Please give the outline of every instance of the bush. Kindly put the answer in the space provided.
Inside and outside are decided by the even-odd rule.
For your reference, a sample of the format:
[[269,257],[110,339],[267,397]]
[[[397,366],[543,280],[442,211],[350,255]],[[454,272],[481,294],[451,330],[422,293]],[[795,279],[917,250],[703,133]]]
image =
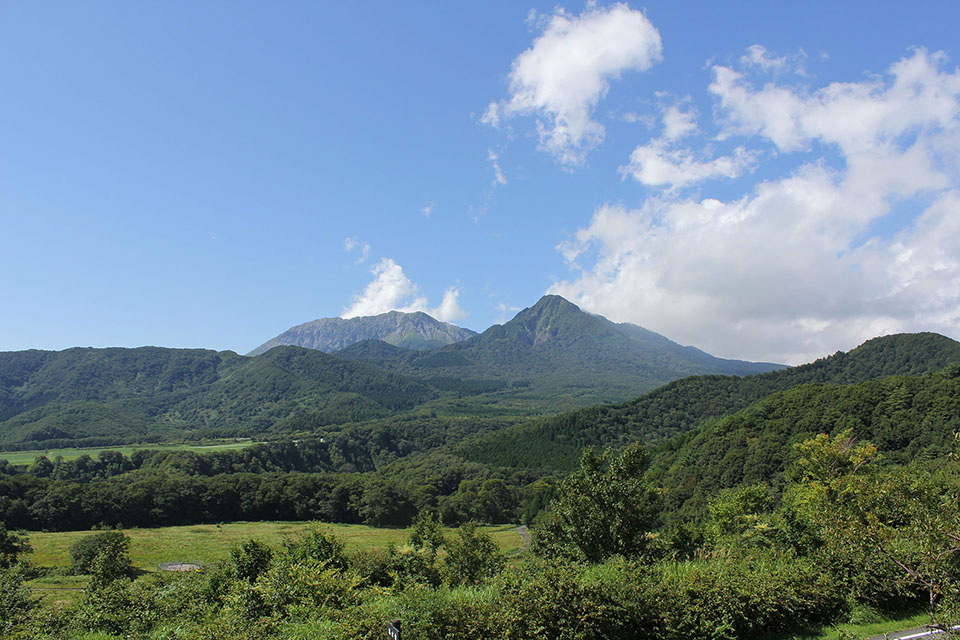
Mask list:
[[230,553],[233,568],[237,578],[252,583],[260,575],[268,569],[273,553],[269,546],[251,539],[232,549]]
[[334,535],[325,533],[319,529],[314,529],[291,541],[286,541],[282,552],[283,560],[289,563],[303,562],[322,565],[324,567],[345,570],[348,566],[348,561],[344,551],[344,543]]
[[36,603],[29,598],[29,591],[24,585],[24,576],[22,572],[16,569],[0,569],[0,637],[11,637],[16,627],[26,620],[27,615]]
[[498,548],[491,538],[473,523],[468,523],[460,527],[456,537],[446,543],[448,553],[444,567],[449,583],[453,585],[462,584],[477,584],[500,574],[505,566],[505,561]]
[[2,522],[0,522],[0,568],[9,568],[15,564],[21,554],[29,553],[32,549],[26,536],[15,532],[8,531]]
[[807,560],[770,553],[753,553],[748,555],[655,565],[647,575],[646,584],[650,607],[659,612],[662,637],[677,640],[693,637],[717,640],[778,637],[836,619],[846,606],[840,587],[815,564]]
[[105,531],[100,533],[82,537],[72,544],[69,551],[71,559],[71,571],[76,575],[91,574],[96,566],[106,574],[101,577],[118,577],[132,573],[132,566],[130,562],[128,552],[131,539],[120,531]]

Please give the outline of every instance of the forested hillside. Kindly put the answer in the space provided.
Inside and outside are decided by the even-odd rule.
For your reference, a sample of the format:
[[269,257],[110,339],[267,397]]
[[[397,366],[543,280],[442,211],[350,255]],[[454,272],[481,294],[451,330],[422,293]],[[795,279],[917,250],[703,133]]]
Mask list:
[[148,441],[206,435],[254,435],[274,430],[350,422],[387,416],[411,408],[436,395],[435,391],[422,383],[360,363],[345,361],[314,350],[282,346],[261,358],[246,358],[233,353],[148,347],[135,349],[72,349],[60,352],[0,353],[0,444],[27,446],[54,441],[98,440],[107,442]]
[[[560,297],[548,296],[507,323],[455,344],[418,353],[376,340],[364,340],[332,355],[299,347],[275,347],[254,358],[233,353],[148,347],[136,349],[71,349],[61,352],[30,351],[0,354],[0,447],[25,449],[40,446],[91,446],[188,438],[238,436],[314,435],[347,429],[360,434],[359,424],[390,418],[407,431],[410,410],[417,408],[416,417],[440,430],[468,436],[491,429],[486,425],[473,431],[463,431],[464,421],[499,419],[499,428],[524,418],[605,402],[620,401],[691,373],[718,372],[741,374],[777,368],[773,365],[718,359],[633,325],[619,325],[584,312]],[[370,326],[344,320],[334,324],[372,331],[393,328],[402,333],[416,324],[420,336],[450,329],[422,314],[386,314],[370,319]],[[417,442],[397,449],[421,451],[424,431],[419,428]]]
[[706,420],[734,413],[773,393],[808,383],[846,384],[895,375],[915,375],[931,372],[960,361],[960,343],[937,333],[887,335],[871,340],[849,352],[841,352],[805,365],[748,377],[698,376],[684,378],[624,404],[612,406],[596,406],[512,426],[498,432],[465,442],[457,451],[466,459],[498,465],[564,470],[573,468],[584,446],[602,447],[635,441],[655,445],[672,436],[686,432]]
[[663,446],[653,457],[650,480],[667,489],[667,503],[671,509],[679,508],[689,499],[697,497],[702,505],[706,497],[722,489],[761,482],[782,486],[785,471],[796,454],[796,444],[822,433],[835,435],[849,429],[854,437],[874,443],[888,463],[904,464],[947,457],[955,447],[954,435],[960,426],[960,365],[951,365],[943,370],[922,376],[895,376],[851,385],[805,384],[783,392],[774,393],[733,415],[704,423],[700,428]]

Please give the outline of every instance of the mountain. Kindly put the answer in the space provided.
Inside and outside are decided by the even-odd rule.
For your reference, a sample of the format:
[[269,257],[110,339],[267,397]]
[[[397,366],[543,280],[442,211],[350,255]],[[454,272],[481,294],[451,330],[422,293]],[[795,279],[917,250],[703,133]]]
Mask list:
[[960,365],[956,364],[926,375],[896,376],[845,385],[813,383],[774,393],[732,415],[706,423],[683,439],[654,453],[650,473],[658,485],[666,488],[668,508],[676,509],[695,496],[711,495],[720,489],[761,482],[778,484],[795,453],[794,445],[822,433],[837,434],[851,428],[855,437],[873,443],[884,455],[885,461],[900,464],[946,457],[953,451],[957,417],[960,413]]
[[232,352],[145,347],[134,349],[112,348],[104,349],[76,348],[58,352],[34,351],[0,353],[0,445],[82,440],[112,443],[136,440],[219,435],[252,435],[269,431],[311,429],[324,425],[385,417],[412,408],[436,395],[436,391],[423,383],[360,363],[339,359],[315,350],[281,346],[258,358],[242,357]]
[[893,335],[872,339],[848,353],[840,352],[812,363],[748,377],[714,376],[694,376],[675,381],[624,404],[590,407],[558,415],[526,422],[462,443],[458,453],[468,460],[513,467],[568,469],[575,465],[583,448],[619,445],[636,440],[653,446],[670,437],[690,431],[703,422],[735,413],[774,393],[810,383],[833,384],[852,384],[889,376],[928,374],[960,361],[960,343],[944,336],[931,333]]
[[305,323],[291,328],[253,350],[247,355],[254,356],[264,353],[277,346],[286,345],[298,346],[328,352],[340,350],[362,340],[381,340],[391,345],[411,350],[427,350],[453,343],[475,336],[476,332],[449,323],[441,322],[422,312],[407,313],[396,311],[391,311],[380,315],[349,318],[324,318]]
[[551,295],[542,298],[532,307],[523,310],[507,323],[493,326],[480,334],[460,342],[425,352],[404,354],[369,343],[361,343],[335,353],[339,357],[357,360],[420,377],[480,380],[504,380],[512,382],[508,395],[513,396],[519,406],[539,406],[541,410],[554,411],[591,402],[622,401],[684,376],[708,373],[743,375],[776,370],[783,365],[720,359],[693,347],[682,346],[661,335],[632,324],[616,324],[601,316],[586,313],[562,297]]

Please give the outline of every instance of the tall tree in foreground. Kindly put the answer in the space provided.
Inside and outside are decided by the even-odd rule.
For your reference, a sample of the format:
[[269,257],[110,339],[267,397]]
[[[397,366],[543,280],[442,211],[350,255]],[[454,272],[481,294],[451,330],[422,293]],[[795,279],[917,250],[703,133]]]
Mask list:
[[650,551],[653,539],[651,533],[658,521],[661,503],[661,493],[644,482],[643,475],[648,463],[648,453],[640,446],[635,444],[618,451],[610,449],[600,454],[588,449],[582,454],[579,468],[560,483],[556,497],[536,526],[535,550],[541,555],[567,557],[598,563],[612,555],[641,556]]

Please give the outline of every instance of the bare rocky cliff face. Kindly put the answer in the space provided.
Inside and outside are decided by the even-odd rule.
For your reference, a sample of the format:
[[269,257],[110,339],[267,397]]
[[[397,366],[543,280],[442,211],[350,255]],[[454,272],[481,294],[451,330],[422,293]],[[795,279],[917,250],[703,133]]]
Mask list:
[[295,326],[253,350],[248,355],[255,356],[264,353],[277,346],[286,345],[298,346],[328,352],[340,350],[363,340],[380,340],[398,347],[415,350],[427,350],[461,341],[476,335],[473,331],[437,320],[422,312],[407,313],[392,311],[380,315],[349,318],[323,318]]

